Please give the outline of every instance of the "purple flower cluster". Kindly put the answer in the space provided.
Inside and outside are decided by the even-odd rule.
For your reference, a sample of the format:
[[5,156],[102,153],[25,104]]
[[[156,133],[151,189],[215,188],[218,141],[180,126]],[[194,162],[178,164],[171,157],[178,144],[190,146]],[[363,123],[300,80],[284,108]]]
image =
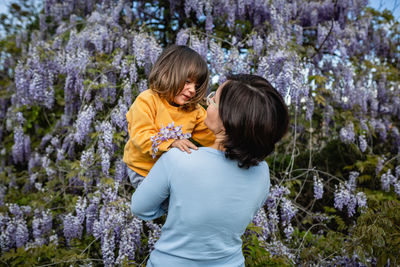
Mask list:
[[228,56],[225,63],[225,75],[226,77],[229,72],[234,73],[250,73],[250,68],[249,61],[248,63],[249,58],[244,58],[240,56],[239,50],[235,47],[233,47],[227,54]]
[[296,39],[296,43],[299,45],[302,45],[303,41],[303,27],[301,25],[297,25],[297,23],[294,27],[294,31]]
[[14,236],[15,234],[15,243],[17,248],[22,247],[28,242],[29,236],[28,228],[25,219],[21,218],[17,219],[14,219],[15,229],[16,227],[15,231]]
[[[103,194],[104,204],[99,213],[100,197],[97,191],[91,199],[89,205],[87,205],[87,198],[78,197],[75,208],[75,214],[69,213],[63,218],[64,236],[69,245],[74,238],[81,238],[85,220],[88,234],[92,234],[97,238],[101,239],[101,247],[105,266],[111,266],[115,264],[122,264],[126,260],[130,261],[134,260],[136,251],[140,248],[141,233],[143,232],[143,228],[141,220],[131,215],[129,208],[129,202],[126,202],[116,194],[118,191],[118,183],[115,183],[115,189],[107,190]],[[29,231],[26,217],[32,214],[30,206],[19,206],[16,204],[7,204],[10,215],[2,213],[0,213],[0,251],[5,252],[13,248],[25,246],[30,247],[40,246],[51,243],[58,246],[58,236],[54,235],[52,230],[53,222],[52,213],[48,210],[35,209],[32,221],[32,234],[33,240],[29,243]],[[149,247],[153,247],[160,234],[160,226],[154,224],[151,231],[149,241]],[[114,254],[117,247],[119,247],[118,253],[118,257]],[[123,205],[115,205],[113,201],[117,201]]]
[[[399,129],[395,126],[394,125],[391,131],[391,135],[393,139],[393,144],[397,150],[397,153],[400,153],[400,134]],[[399,104],[400,106],[400,103]]]
[[387,136],[387,129],[385,123],[381,120],[373,120],[373,127],[377,133],[378,133],[381,140],[384,141],[386,140]]
[[96,131],[100,133],[100,137],[98,143],[98,147],[100,148],[104,148],[111,156],[114,152],[113,138],[114,130],[114,129],[112,125],[109,121],[103,121],[98,125],[96,127]]
[[107,176],[109,175],[110,163],[110,155],[108,151],[102,147],[101,146],[99,150],[100,152],[101,162],[101,166],[103,174]]
[[14,130],[14,144],[12,148],[12,152],[14,163],[22,163],[24,160],[24,155],[25,151],[24,150],[25,138],[24,134],[23,129],[21,126],[17,126]]
[[5,202],[4,204],[4,200],[7,190],[7,188],[5,186],[1,185],[0,186],[0,207],[4,206]]
[[[267,225],[263,225],[268,227],[264,229],[264,233],[272,234],[278,231],[278,226],[279,221],[284,228],[284,232],[288,240],[293,232],[293,228],[291,224],[291,220],[293,219],[296,214],[298,210],[292,202],[286,196],[290,194],[289,189],[283,186],[275,185],[270,188],[270,193],[266,201],[268,216],[269,220]],[[280,211],[280,219],[279,216],[279,209]]]
[[[80,32],[77,37],[82,42],[88,41],[93,44],[96,51],[102,53],[111,53],[113,48],[112,43],[111,33],[106,24],[107,22],[111,24],[114,22],[110,21],[107,21],[108,14],[105,13],[101,14],[95,10],[88,19],[89,25],[88,27],[85,27],[85,30]],[[74,44],[80,42],[74,41]]]
[[287,198],[282,198],[281,201],[280,205],[281,209],[281,218],[283,226],[289,225],[289,224],[292,219],[296,214],[298,210],[293,204],[292,201]]
[[361,192],[356,193],[356,179],[360,173],[357,172],[350,172],[349,180],[344,183],[340,183],[338,187],[337,185],[334,194],[334,207],[340,210],[342,210],[344,206],[347,206],[348,216],[351,217],[355,214],[357,205],[361,208],[362,211],[367,208],[367,199],[365,193]]
[[6,214],[0,213],[0,250],[3,252],[8,251],[12,248],[16,247],[18,248],[24,246],[28,241],[29,237],[29,233],[27,223],[25,219],[25,216],[29,215],[31,211],[30,207],[26,206],[21,207],[16,204],[7,204],[11,217]]
[[[84,92],[85,88],[83,82],[82,73],[86,67],[89,61],[89,55],[87,51],[80,49],[73,48],[71,51],[68,51],[68,47],[66,47],[67,51],[65,58],[60,59],[60,69],[61,68],[60,72],[66,74],[66,78],[64,88],[64,92],[65,108],[64,114],[69,119],[77,113],[81,108],[81,101],[84,99],[89,98],[89,92]],[[71,38],[73,39],[74,34],[75,33],[71,32]]]
[[24,134],[24,130],[23,125],[25,124],[26,120],[21,112],[11,113],[11,117],[6,120],[6,127],[9,131],[13,130],[14,143],[12,147],[12,154],[14,164],[23,163],[30,160],[31,152],[31,140],[29,135]]
[[69,213],[65,216],[63,220],[64,224],[64,235],[68,245],[69,245],[72,239],[77,238],[81,238],[82,233],[83,229],[83,224],[85,217],[86,202],[86,198],[82,199],[83,198],[79,197],[75,207],[76,215],[72,215],[72,213]]
[[145,223],[147,224],[146,225],[150,230],[148,240],[148,246],[150,253],[154,248],[154,246],[158,239],[160,238],[161,234],[161,226],[157,224],[152,222],[153,221],[149,221]]
[[394,183],[396,179],[396,177],[391,174],[391,170],[389,169],[387,172],[381,175],[381,185],[383,190],[387,192],[390,190],[390,185]]
[[53,179],[55,174],[56,174],[56,170],[53,168],[51,159],[47,156],[43,156],[41,159],[41,164],[43,169],[45,169],[47,176],[51,179]]
[[246,43],[249,46],[253,48],[253,52],[255,56],[262,54],[262,50],[263,50],[265,45],[264,41],[262,37],[256,34],[253,34]]
[[150,70],[150,65],[155,63],[162,50],[162,49],[157,43],[155,39],[149,35],[145,33],[139,33],[133,37],[132,43],[132,47],[133,55],[135,56],[136,62],[139,67],[145,67],[147,74]]
[[92,147],[87,150],[83,151],[80,160],[80,167],[84,169],[88,169],[94,162],[94,151],[93,147]]
[[117,201],[118,197],[118,194],[119,182],[115,180],[113,188],[112,186],[105,186],[101,192],[102,198],[103,200],[106,204]]
[[[48,108],[52,108],[52,107],[54,103],[54,90],[51,84],[49,86],[48,78],[44,72],[43,74],[43,70],[45,70],[49,68],[47,66],[43,66],[43,68],[38,70],[38,69],[35,70],[33,74],[32,80],[30,81],[29,92],[30,96],[31,95],[33,100],[38,103],[42,103]],[[46,89],[50,87],[50,90]]]
[[210,41],[210,45],[209,43],[210,48],[209,51],[210,49],[211,58],[213,59],[211,62],[211,67],[215,73],[223,73],[224,63],[224,52],[221,47],[220,45],[213,41]]
[[[142,221],[136,218],[132,217],[129,207],[129,202],[117,196],[118,190],[118,183],[116,183],[114,189],[106,188],[106,192],[103,192],[103,196],[104,202],[99,214],[93,222],[93,234],[95,238],[101,240],[101,247],[104,264],[106,266],[112,266],[116,263],[122,263],[125,259],[130,260],[134,259],[136,250],[139,248],[141,232],[142,232]],[[119,245],[119,254],[116,258],[115,250]],[[99,200],[96,200],[92,203],[97,207],[98,203],[95,203]]]
[[262,230],[262,234],[257,237],[260,239],[266,241],[270,235],[270,229],[267,215],[266,214],[264,208],[261,208],[257,213],[252,220],[252,221],[256,227],[260,227]]
[[142,92],[148,89],[147,82],[147,80],[143,79],[141,79],[138,83],[137,87],[139,92],[141,93]]
[[323,187],[323,183],[321,179],[319,177],[315,176],[313,177],[314,185],[314,195],[315,199],[322,199],[324,190]]
[[52,228],[52,216],[50,211],[49,210],[41,211],[37,209],[34,212],[34,217],[32,223],[32,229],[34,240],[35,245],[40,246],[41,246],[47,243],[46,238],[46,237],[50,235]]
[[130,84],[132,84],[136,82],[137,82],[138,77],[137,68],[135,63],[131,63],[129,69],[129,78]]
[[347,124],[347,126],[343,128],[341,128],[340,133],[340,138],[343,143],[347,144],[352,143],[355,141],[354,125],[351,121],[351,123]]
[[84,220],[85,220],[85,216],[87,204],[87,202],[86,198],[83,198],[79,196],[75,206],[76,216],[81,224],[83,224]]
[[75,130],[74,140],[80,144],[82,144],[87,135],[89,134],[90,130],[91,123],[93,119],[96,114],[94,109],[92,105],[90,105],[83,108],[83,109],[78,115],[77,119],[75,123]]
[[[368,265],[363,264],[357,256],[357,254],[356,253],[353,257],[343,256],[336,256],[332,259],[326,262],[323,262],[324,266],[344,266],[363,267],[367,267]],[[373,263],[370,261],[372,260],[367,258],[367,262]]]
[[270,62],[269,63],[267,56],[266,58],[265,56],[260,58],[258,63],[257,70],[256,74],[267,79],[268,79],[269,74]]
[[394,185],[394,190],[397,195],[400,196],[400,178]]
[[[103,233],[101,243],[101,248],[104,264],[106,266],[113,266],[115,262],[115,253],[114,253],[116,245],[115,242],[115,235],[113,231],[113,229],[105,228],[105,230],[103,230]],[[110,223],[109,220],[108,223]]]
[[396,178],[399,178],[400,176],[400,165],[399,165],[395,167],[395,174]]
[[125,164],[121,158],[120,160],[116,161],[115,164],[115,174],[114,179],[120,183],[122,183],[122,181],[126,179],[127,173],[127,167],[126,162]]
[[346,183],[346,187],[351,191],[355,191],[356,189],[356,180],[359,175],[359,173],[355,171],[353,171],[349,173],[349,179]]
[[111,112],[111,121],[114,126],[118,127],[118,129],[127,131],[127,123],[125,115],[128,111],[128,110],[127,106],[121,98],[120,100],[119,98],[118,103]]
[[295,256],[290,250],[288,247],[283,244],[280,240],[275,239],[268,243],[267,243],[265,247],[272,256],[282,256],[282,255],[287,257],[292,260],[294,260]]
[[178,33],[176,38],[176,42],[174,42],[178,45],[186,45],[187,43],[188,38],[189,40],[189,34],[188,29],[181,29]]
[[132,85],[128,79],[124,82],[123,91],[123,99],[124,105],[129,106],[133,102],[132,99]]
[[368,145],[364,135],[360,135],[359,138],[359,147],[361,152],[365,152],[367,148]]
[[124,259],[133,260],[135,259],[135,252],[139,249],[140,245],[141,236],[142,228],[142,221],[134,216],[131,221],[127,220],[127,221],[121,235],[122,237],[119,246],[119,251],[118,256],[115,263],[122,264]]
[[22,106],[23,105],[29,105],[31,101],[30,102],[28,91],[29,85],[29,81],[27,77],[26,76],[26,70],[23,62],[19,61],[15,69],[15,83],[17,90],[15,97],[15,99],[18,99]]
[[390,186],[393,185],[395,193],[399,196],[400,196],[400,166],[397,166],[395,169],[395,175],[392,174],[392,170],[390,169],[387,170],[387,172],[381,175],[381,186],[384,191],[389,192],[390,190]]
[[90,203],[86,209],[86,229],[87,233],[92,234],[93,234],[93,226],[95,221],[98,217],[98,210],[101,198],[96,194],[90,199]]
[[114,73],[115,72],[108,72],[106,75],[104,74],[101,76],[100,83],[102,87],[99,93],[100,93],[101,98],[104,102],[105,103],[114,103],[116,98],[116,77]]
[[[19,105],[25,105],[29,106],[37,104],[50,109],[54,106],[54,87],[53,89],[54,78],[58,73],[58,64],[50,57],[42,58],[37,47],[33,46],[31,49],[31,57],[28,58],[25,64],[20,60],[15,71],[16,94],[13,96],[13,100]],[[41,41],[37,46],[46,51],[50,49],[49,45]]]
[[204,40],[199,39],[198,36],[194,35],[190,35],[190,47],[203,57],[205,59],[206,59],[208,50],[208,46],[207,39],[202,39]]
[[267,207],[270,208],[276,208],[278,205],[278,200],[287,195],[290,194],[290,190],[287,187],[283,186],[275,185],[270,189],[270,193],[266,201]]
[[162,126],[159,132],[155,135],[151,137],[152,147],[152,157],[155,158],[158,152],[159,146],[161,143],[171,139],[176,139],[174,140],[182,139],[186,139],[191,137],[191,133],[183,133],[182,130],[183,125],[179,126],[174,126],[174,122],[168,124],[168,126],[164,127]]

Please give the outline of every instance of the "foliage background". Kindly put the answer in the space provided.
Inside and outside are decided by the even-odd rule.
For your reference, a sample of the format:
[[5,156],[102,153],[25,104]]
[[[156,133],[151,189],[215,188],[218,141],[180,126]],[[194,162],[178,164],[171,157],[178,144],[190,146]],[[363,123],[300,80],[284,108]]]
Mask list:
[[253,73],[265,77],[285,96],[291,112],[291,131],[266,160],[270,166],[273,187],[265,207],[256,216],[243,237],[243,247],[247,266],[398,266],[400,259],[400,219],[398,211],[400,205],[399,128],[400,111],[399,68],[400,49],[399,23],[389,11],[378,11],[368,7],[365,0],[335,0],[239,1],[225,0],[179,1],[47,0],[37,2],[13,0],[8,13],[1,15],[0,22],[5,35],[0,41],[0,141],[0,259],[3,265],[129,265],[143,265],[159,235],[163,219],[145,223],[129,214],[129,201],[133,190],[128,183],[122,157],[123,147],[127,139],[125,114],[137,94],[147,88],[147,75],[163,47],[173,43],[189,45],[207,59],[213,78],[209,88],[214,91],[229,73]]

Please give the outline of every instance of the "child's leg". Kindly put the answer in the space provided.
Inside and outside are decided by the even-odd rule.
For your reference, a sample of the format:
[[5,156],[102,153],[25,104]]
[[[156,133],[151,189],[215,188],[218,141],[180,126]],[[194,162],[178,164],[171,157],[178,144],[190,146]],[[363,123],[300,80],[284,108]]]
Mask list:
[[129,179],[132,185],[135,189],[141,184],[144,179],[144,177],[138,174],[134,171],[128,167],[127,166],[127,171]]

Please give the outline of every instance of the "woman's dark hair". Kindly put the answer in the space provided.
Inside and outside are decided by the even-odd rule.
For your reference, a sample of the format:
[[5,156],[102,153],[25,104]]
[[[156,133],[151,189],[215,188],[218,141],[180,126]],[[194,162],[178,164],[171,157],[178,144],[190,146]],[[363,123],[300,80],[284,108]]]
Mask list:
[[209,72],[206,61],[202,57],[202,56],[192,49],[186,46],[180,45],[172,45],[164,49],[154,65],[149,75],[149,80],[150,88],[161,96],[167,99],[168,102],[173,103],[174,97],[181,92],[188,78],[196,83],[196,93],[189,103],[185,104],[182,108],[189,111],[194,110],[197,104],[202,101],[207,91],[209,80]]
[[224,126],[226,137],[223,144],[225,148],[225,156],[231,159],[238,160],[240,168],[248,168],[256,165],[274,150],[274,145],[284,136],[287,131],[289,122],[288,109],[281,95],[268,81],[261,77],[254,75],[241,74],[230,76],[222,88],[219,100],[219,116]]

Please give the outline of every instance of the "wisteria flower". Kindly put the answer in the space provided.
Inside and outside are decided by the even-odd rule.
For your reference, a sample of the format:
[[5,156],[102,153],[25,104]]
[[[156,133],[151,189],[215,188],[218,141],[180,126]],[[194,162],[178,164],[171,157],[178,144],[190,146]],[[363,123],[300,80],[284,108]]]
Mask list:
[[186,139],[191,137],[191,133],[183,133],[182,130],[183,125],[174,127],[174,122],[170,122],[166,127],[161,126],[161,128],[158,133],[150,138],[152,142],[152,157],[155,158],[158,152],[159,148],[159,146],[161,143],[170,139],[176,139],[174,140],[182,139]]
[[313,177],[314,183],[314,195],[315,199],[322,199],[324,190],[323,189],[323,185],[322,181],[319,177],[315,176]]

